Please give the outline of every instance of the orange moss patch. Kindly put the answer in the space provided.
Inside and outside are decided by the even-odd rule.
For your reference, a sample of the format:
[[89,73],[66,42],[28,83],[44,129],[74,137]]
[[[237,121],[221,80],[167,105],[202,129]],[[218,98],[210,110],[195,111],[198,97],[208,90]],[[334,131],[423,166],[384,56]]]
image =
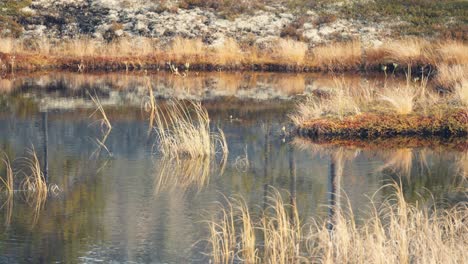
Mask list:
[[418,135],[423,136],[435,135],[440,136],[466,136],[468,133],[468,110],[462,109],[448,111],[440,116],[426,116],[418,114],[403,115],[391,114],[373,114],[369,113],[343,118],[345,119],[331,118],[323,118],[307,121],[297,129],[300,135],[315,136],[332,136],[348,138],[362,138],[385,137]]

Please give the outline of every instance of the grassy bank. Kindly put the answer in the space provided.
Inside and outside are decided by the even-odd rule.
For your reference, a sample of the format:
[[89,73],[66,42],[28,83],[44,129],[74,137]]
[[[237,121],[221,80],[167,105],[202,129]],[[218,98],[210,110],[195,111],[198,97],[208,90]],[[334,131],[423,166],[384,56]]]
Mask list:
[[437,68],[443,65],[468,65],[468,47],[465,43],[452,41],[434,42],[414,38],[392,41],[378,47],[364,48],[358,40],[313,47],[309,47],[306,43],[289,39],[279,39],[259,45],[237,42],[229,38],[222,44],[211,46],[204,43],[199,39],[189,39],[177,38],[168,44],[161,44],[155,39],[141,37],[129,39],[121,39],[107,43],[84,37],[80,38],[59,41],[50,39],[23,40],[8,38],[0,39],[0,70],[4,72],[25,70],[32,71],[44,69],[66,69],[74,71],[87,71],[104,70],[108,71],[121,70],[127,71],[149,69],[168,70],[183,76],[185,71],[196,70],[205,70],[210,71],[221,70],[292,71],[356,71],[363,70],[382,71],[386,73],[403,72],[409,68],[420,71],[421,65],[427,70]]

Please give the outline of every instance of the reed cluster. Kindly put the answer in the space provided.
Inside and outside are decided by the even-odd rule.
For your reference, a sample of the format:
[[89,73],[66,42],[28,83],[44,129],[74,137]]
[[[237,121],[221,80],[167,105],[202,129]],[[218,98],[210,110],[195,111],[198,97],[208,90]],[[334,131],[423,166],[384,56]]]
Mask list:
[[357,220],[352,207],[349,203],[346,209],[342,209],[338,204],[333,207],[328,219],[311,218],[301,221],[294,205],[284,203],[280,195],[275,190],[269,199],[269,206],[257,216],[250,211],[242,199],[231,199],[226,206],[221,207],[218,217],[208,222],[209,232],[208,243],[210,247],[210,255],[213,263],[461,263],[468,255],[465,249],[468,243],[465,238],[468,234],[468,228],[465,223],[468,210],[467,204],[463,203],[444,209],[408,203],[403,195],[403,189],[396,184],[388,186],[394,188],[394,194],[382,202],[371,201],[371,214]]
[[[57,185],[48,183],[43,172],[37,155],[33,146],[33,148],[27,150],[29,157],[24,157],[17,159],[21,165],[21,170],[15,174],[13,170],[12,165],[6,155],[3,161],[5,165],[6,173],[5,178],[0,177],[1,183],[2,185],[0,189],[1,191],[6,193],[6,200],[2,206],[2,208],[6,205],[6,215],[5,224],[10,225],[13,207],[13,196],[20,194],[31,208],[33,213],[32,226],[34,226],[38,219],[40,213],[44,206],[48,196],[51,194],[57,194],[60,190]],[[18,177],[20,181],[17,181]]]
[[191,101],[185,102],[174,100],[170,100],[163,109],[158,103],[154,105],[154,113],[155,127],[158,138],[158,148],[162,155],[169,158],[178,160],[182,158],[187,158],[191,159],[200,158],[206,158],[211,159],[215,158],[216,153],[221,153],[224,160],[227,156],[228,148],[224,133],[220,128],[215,133],[211,130],[208,112],[200,103]]
[[[6,173],[5,177],[0,177],[0,180],[2,184],[1,190],[5,192],[11,197],[16,191],[25,192],[27,201],[35,200],[40,201],[40,204],[44,202],[50,192],[55,193],[59,188],[55,185],[49,185],[46,181],[45,176],[42,170],[40,162],[34,147],[27,150],[29,157],[22,157],[17,159],[21,163],[22,169],[16,174],[14,173],[11,162],[6,155],[3,161],[5,165]],[[15,181],[18,177],[23,178],[19,183],[15,184]]]

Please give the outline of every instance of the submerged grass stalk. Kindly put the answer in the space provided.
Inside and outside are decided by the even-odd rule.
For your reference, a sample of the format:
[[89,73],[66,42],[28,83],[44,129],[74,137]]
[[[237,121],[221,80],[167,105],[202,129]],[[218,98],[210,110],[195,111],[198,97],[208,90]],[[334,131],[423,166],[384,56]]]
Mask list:
[[14,174],[12,169],[11,164],[7,156],[5,154],[5,159],[4,157],[3,161],[5,165],[6,172],[5,179],[4,179],[0,177],[0,181],[1,180],[3,184],[3,188],[2,189],[6,192],[9,197],[13,196],[14,188]]
[[88,91],[88,94],[91,99],[95,105],[96,106],[96,110],[90,115],[93,116],[98,112],[101,114],[101,118],[99,119],[101,127],[107,131],[110,131],[112,128],[112,126],[103,107],[101,102],[99,98],[96,93],[93,97]]

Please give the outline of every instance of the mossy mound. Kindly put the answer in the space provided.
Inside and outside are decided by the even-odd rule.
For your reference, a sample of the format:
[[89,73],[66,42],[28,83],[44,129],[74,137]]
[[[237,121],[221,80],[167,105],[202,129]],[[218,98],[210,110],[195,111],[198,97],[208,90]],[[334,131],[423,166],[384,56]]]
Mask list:
[[306,122],[297,128],[297,132],[301,135],[316,137],[319,136],[329,136],[347,138],[370,138],[383,137],[406,136],[442,136],[446,137],[453,136],[468,136],[468,109],[453,109],[437,115],[424,115],[416,113],[407,115],[389,114],[379,114],[369,113],[346,117],[342,119],[336,118],[324,118],[314,119]]

